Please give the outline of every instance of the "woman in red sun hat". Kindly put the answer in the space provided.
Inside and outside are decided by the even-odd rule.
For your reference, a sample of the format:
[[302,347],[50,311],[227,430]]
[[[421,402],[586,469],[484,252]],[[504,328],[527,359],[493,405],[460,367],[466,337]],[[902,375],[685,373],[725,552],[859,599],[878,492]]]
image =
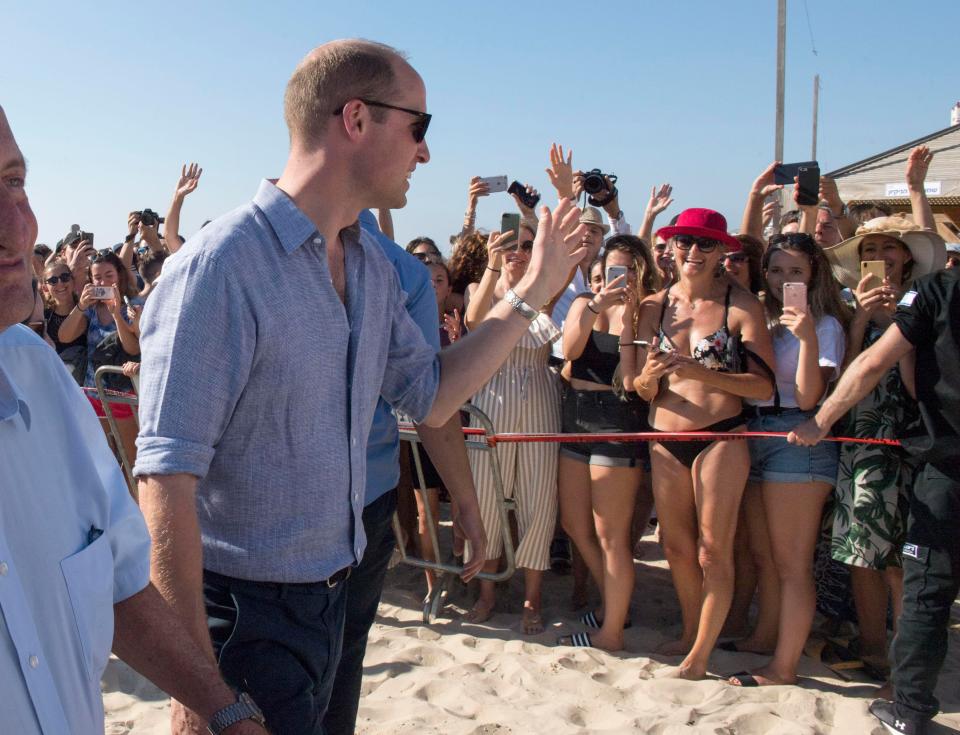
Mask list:
[[[667,432],[690,431],[726,432],[743,430],[742,398],[767,399],[773,395],[773,351],[762,305],[750,292],[730,285],[720,274],[725,253],[741,249],[738,241],[728,233],[724,216],[708,209],[689,209],[680,214],[675,224],[656,232],[673,246],[677,281],[642,302],[637,341],[625,330],[621,339],[621,360],[625,385],[650,403],[650,422],[655,430]],[[660,654],[686,656],[673,675],[696,680],[706,675],[708,660],[731,604],[734,580],[733,545],[739,507],[750,465],[746,441],[698,441],[661,441],[651,444],[652,479],[662,542],[681,606],[683,627],[680,639],[662,645]]]

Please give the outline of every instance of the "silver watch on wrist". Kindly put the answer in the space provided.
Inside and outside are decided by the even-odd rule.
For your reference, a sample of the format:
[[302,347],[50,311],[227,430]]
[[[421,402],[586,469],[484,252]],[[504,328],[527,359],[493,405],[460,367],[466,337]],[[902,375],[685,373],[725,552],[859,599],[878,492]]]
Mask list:
[[236,702],[221,709],[212,716],[207,728],[211,735],[220,735],[226,729],[240,721],[248,719],[253,721],[260,725],[265,727],[265,719],[261,711],[249,694],[241,691]]
[[515,311],[528,320],[533,321],[537,319],[539,312],[533,308],[517,294],[513,289],[509,289],[504,295],[504,299]]

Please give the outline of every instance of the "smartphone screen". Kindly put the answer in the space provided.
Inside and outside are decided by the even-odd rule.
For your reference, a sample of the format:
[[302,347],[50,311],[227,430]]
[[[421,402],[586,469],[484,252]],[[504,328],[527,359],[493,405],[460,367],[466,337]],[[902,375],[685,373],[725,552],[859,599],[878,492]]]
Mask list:
[[791,282],[783,283],[783,307],[790,307],[803,312],[807,312],[807,287],[805,283]]
[[520,215],[517,213],[503,213],[501,219],[500,232],[504,233],[512,230],[513,234],[511,241],[516,240],[519,233],[520,223]]
[[508,181],[507,176],[503,175],[504,176],[482,177],[479,181],[487,185],[490,193],[496,193],[506,191],[508,186]]
[[868,283],[868,288],[876,288],[882,285],[886,270],[886,266],[885,261],[875,261],[861,261],[861,279],[870,275],[871,279]]
[[816,205],[819,200],[819,191],[820,169],[817,167],[800,167],[798,174],[798,179],[797,186],[799,190],[797,198],[797,204],[801,206],[807,206]]
[[[627,275],[627,268],[624,266],[608,266],[606,270],[605,279],[605,283],[610,284],[614,279]],[[623,282],[618,285],[618,287],[625,287],[627,283]]]

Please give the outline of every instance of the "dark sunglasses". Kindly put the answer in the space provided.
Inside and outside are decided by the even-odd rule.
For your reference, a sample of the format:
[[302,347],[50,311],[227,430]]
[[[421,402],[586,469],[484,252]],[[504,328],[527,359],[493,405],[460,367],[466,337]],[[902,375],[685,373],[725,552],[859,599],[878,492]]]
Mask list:
[[698,246],[699,251],[704,254],[712,252],[720,245],[720,241],[705,238],[701,238],[689,235],[682,234],[674,236],[674,240],[677,247],[682,250],[687,251],[691,250],[694,245]]
[[424,252],[420,252],[418,253],[413,253],[414,257],[426,264],[431,264],[442,263],[442,255],[438,253]]
[[516,251],[519,249],[525,252],[532,252],[534,242],[531,240],[526,240],[521,243],[515,242],[511,245],[505,248],[505,251]]
[[[424,139],[432,118],[431,114],[411,109],[362,98],[357,98],[362,102],[368,106],[377,107],[399,111],[412,115],[419,119],[413,124],[411,129],[414,141],[418,143],[422,142]],[[341,106],[333,111],[333,115],[341,115],[345,106]]]
[[744,254],[737,253],[726,254],[725,259],[733,263],[741,264],[748,261],[748,256]]
[[69,273],[64,273],[58,276],[52,276],[48,278],[44,279],[45,283],[52,286],[58,283],[67,283],[71,282],[73,278],[72,274],[68,272]]

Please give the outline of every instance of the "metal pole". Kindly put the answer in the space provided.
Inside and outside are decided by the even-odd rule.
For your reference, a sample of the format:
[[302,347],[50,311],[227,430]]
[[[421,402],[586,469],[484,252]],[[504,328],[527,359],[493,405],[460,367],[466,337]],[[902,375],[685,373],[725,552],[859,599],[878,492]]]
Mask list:
[[786,0],[778,0],[777,37],[777,74],[775,160],[783,162],[784,126],[785,73],[786,22]]
[[820,78],[818,73],[814,78],[813,105],[813,118],[812,141],[812,149],[811,160],[817,161],[818,124],[818,112],[819,96]]

